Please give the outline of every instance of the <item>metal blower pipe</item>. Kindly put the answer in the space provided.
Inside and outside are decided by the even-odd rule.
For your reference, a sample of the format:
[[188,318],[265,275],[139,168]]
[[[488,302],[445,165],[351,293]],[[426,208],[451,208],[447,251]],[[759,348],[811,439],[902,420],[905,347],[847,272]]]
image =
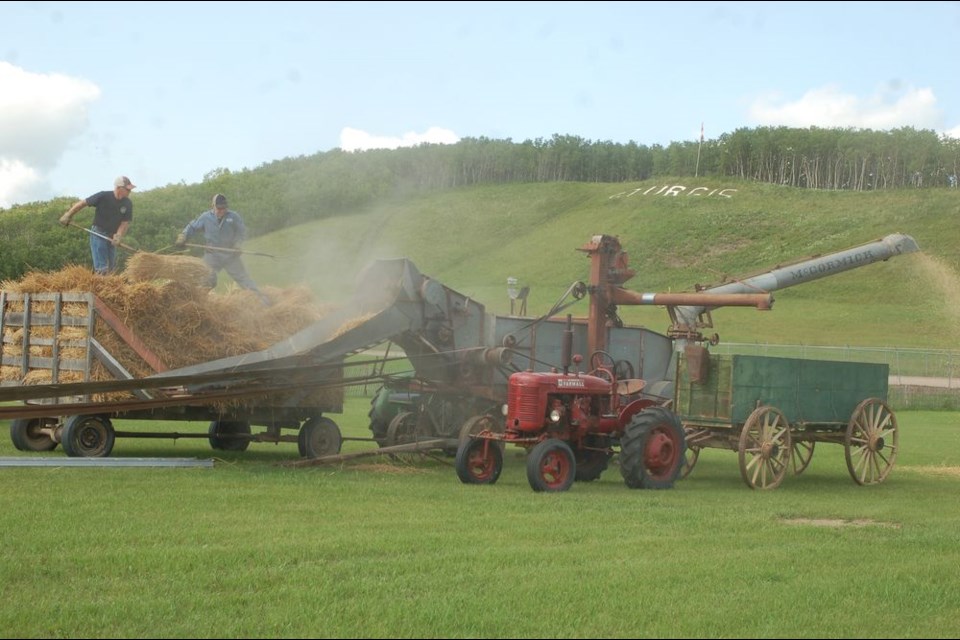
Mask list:
[[[700,293],[716,295],[771,292],[864,266],[903,254],[919,251],[918,243],[909,235],[897,233],[888,235],[880,239],[837,252],[817,256],[776,267],[762,273],[704,289]],[[677,306],[676,313],[681,322],[694,324],[699,314],[714,305],[701,302],[687,306]]]

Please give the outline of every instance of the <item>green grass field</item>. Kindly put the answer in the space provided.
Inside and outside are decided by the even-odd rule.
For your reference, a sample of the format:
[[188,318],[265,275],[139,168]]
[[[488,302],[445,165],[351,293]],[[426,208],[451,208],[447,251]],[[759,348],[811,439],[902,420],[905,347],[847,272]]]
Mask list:
[[[956,638],[960,616],[960,549],[956,535],[960,481],[960,414],[949,412],[901,412],[901,453],[890,477],[880,485],[858,487],[847,474],[842,446],[819,444],[809,469],[770,492],[751,491],[740,479],[735,452],[705,449],[694,472],[669,491],[628,490],[614,463],[601,479],[558,494],[535,494],[527,483],[522,450],[508,446],[502,478],[493,486],[461,485],[448,457],[363,458],[339,465],[293,468],[279,463],[298,459],[295,444],[254,444],[244,453],[213,452],[204,439],[163,440],[119,438],[112,456],[216,457],[213,468],[0,468],[0,542],[0,628],[4,637],[871,637]],[[366,398],[353,398],[336,418],[346,436],[366,437]],[[6,437],[0,440],[0,456],[57,458],[61,450],[43,454],[17,452]],[[176,423],[176,431],[205,432],[206,425]],[[371,443],[347,440],[343,451],[364,451]]]

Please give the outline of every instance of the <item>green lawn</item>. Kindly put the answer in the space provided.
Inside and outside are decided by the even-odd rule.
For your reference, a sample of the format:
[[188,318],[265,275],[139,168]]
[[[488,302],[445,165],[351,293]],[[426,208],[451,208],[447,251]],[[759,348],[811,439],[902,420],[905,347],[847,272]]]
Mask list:
[[[847,475],[842,446],[819,444],[809,469],[772,492],[752,491],[741,481],[734,452],[706,449],[692,474],[667,491],[630,490],[622,483],[615,463],[598,482],[578,484],[564,494],[534,494],[527,483],[522,450],[508,447],[500,481],[492,486],[461,485],[448,458],[365,458],[340,465],[292,468],[278,463],[297,459],[296,444],[253,444],[246,453],[212,452],[205,439],[118,439],[112,456],[216,457],[213,468],[0,468],[0,628],[4,637],[360,637],[956,637],[960,615],[960,551],[956,530],[960,481],[960,414],[951,412],[900,412],[901,454],[887,482],[861,488]],[[366,398],[352,398],[337,420],[346,436],[366,437]],[[22,454],[3,436],[0,455],[57,459],[63,452]],[[206,424],[169,423],[169,430],[205,432]],[[347,441],[344,450],[370,448],[370,442]]]

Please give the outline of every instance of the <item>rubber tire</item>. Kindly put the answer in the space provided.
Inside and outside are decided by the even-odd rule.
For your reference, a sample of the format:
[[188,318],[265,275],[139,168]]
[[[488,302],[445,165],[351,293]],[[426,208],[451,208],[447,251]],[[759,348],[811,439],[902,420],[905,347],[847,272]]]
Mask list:
[[339,453],[342,445],[342,436],[338,425],[331,419],[324,417],[307,419],[302,425],[298,433],[298,448],[301,456],[307,458],[318,458]]
[[12,443],[17,450],[39,452],[52,450],[59,446],[57,442],[47,435],[34,435],[33,431],[41,427],[45,421],[51,421],[55,424],[55,420],[44,418],[25,419],[21,418],[12,420],[10,424],[10,434]]
[[[539,443],[532,449],[528,455],[526,468],[528,481],[532,489],[537,492],[559,492],[568,490],[573,484],[576,474],[576,461],[572,450],[566,442],[555,438],[550,438]],[[544,463],[548,463],[557,469],[552,470],[553,479],[546,477]]]
[[[625,483],[629,488],[660,489],[672,488],[682,470],[686,445],[683,427],[677,415],[663,407],[652,407],[635,415],[627,426],[621,439],[620,470]],[[670,458],[666,463],[668,468],[657,472],[648,468],[647,449],[650,436],[666,436],[672,441],[673,449]]]
[[223,437],[234,435],[251,435],[251,429],[249,423],[242,421],[228,421],[230,420],[218,421],[215,420],[210,423],[208,431],[209,441],[211,448],[217,450],[242,452],[248,449],[251,440],[244,438]]
[[115,432],[111,422],[106,416],[96,415],[77,415],[69,418],[65,424],[61,437],[61,443],[66,454],[71,457],[109,457],[115,442]]
[[483,439],[469,438],[460,443],[455,459],[455,466],[458,477],[463,484],[495,484],[500,475],[503,467],[503,456],[501,448],[497,442]]

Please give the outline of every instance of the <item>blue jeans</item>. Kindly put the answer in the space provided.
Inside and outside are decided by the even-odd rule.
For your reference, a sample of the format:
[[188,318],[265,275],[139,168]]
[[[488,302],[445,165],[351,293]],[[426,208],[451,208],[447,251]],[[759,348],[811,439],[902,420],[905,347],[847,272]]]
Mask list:
[[217,286],[217,275],[220,270],[226,271],[241,288],[255,292],[264,303],[269,306],[271,302],[259,289],[247,272],[241,257],[237,254],[224,252],[206,251],[203,258],[211,273],[207,284],[211,289]]
[[[92,234],[90,236],[90,245],[94,271],[99,274],[107,274],[113,272],[116,267],[116,248],[111,241]],[[107,235],[96,226],[92,226],[90,230],[103,235]]]

